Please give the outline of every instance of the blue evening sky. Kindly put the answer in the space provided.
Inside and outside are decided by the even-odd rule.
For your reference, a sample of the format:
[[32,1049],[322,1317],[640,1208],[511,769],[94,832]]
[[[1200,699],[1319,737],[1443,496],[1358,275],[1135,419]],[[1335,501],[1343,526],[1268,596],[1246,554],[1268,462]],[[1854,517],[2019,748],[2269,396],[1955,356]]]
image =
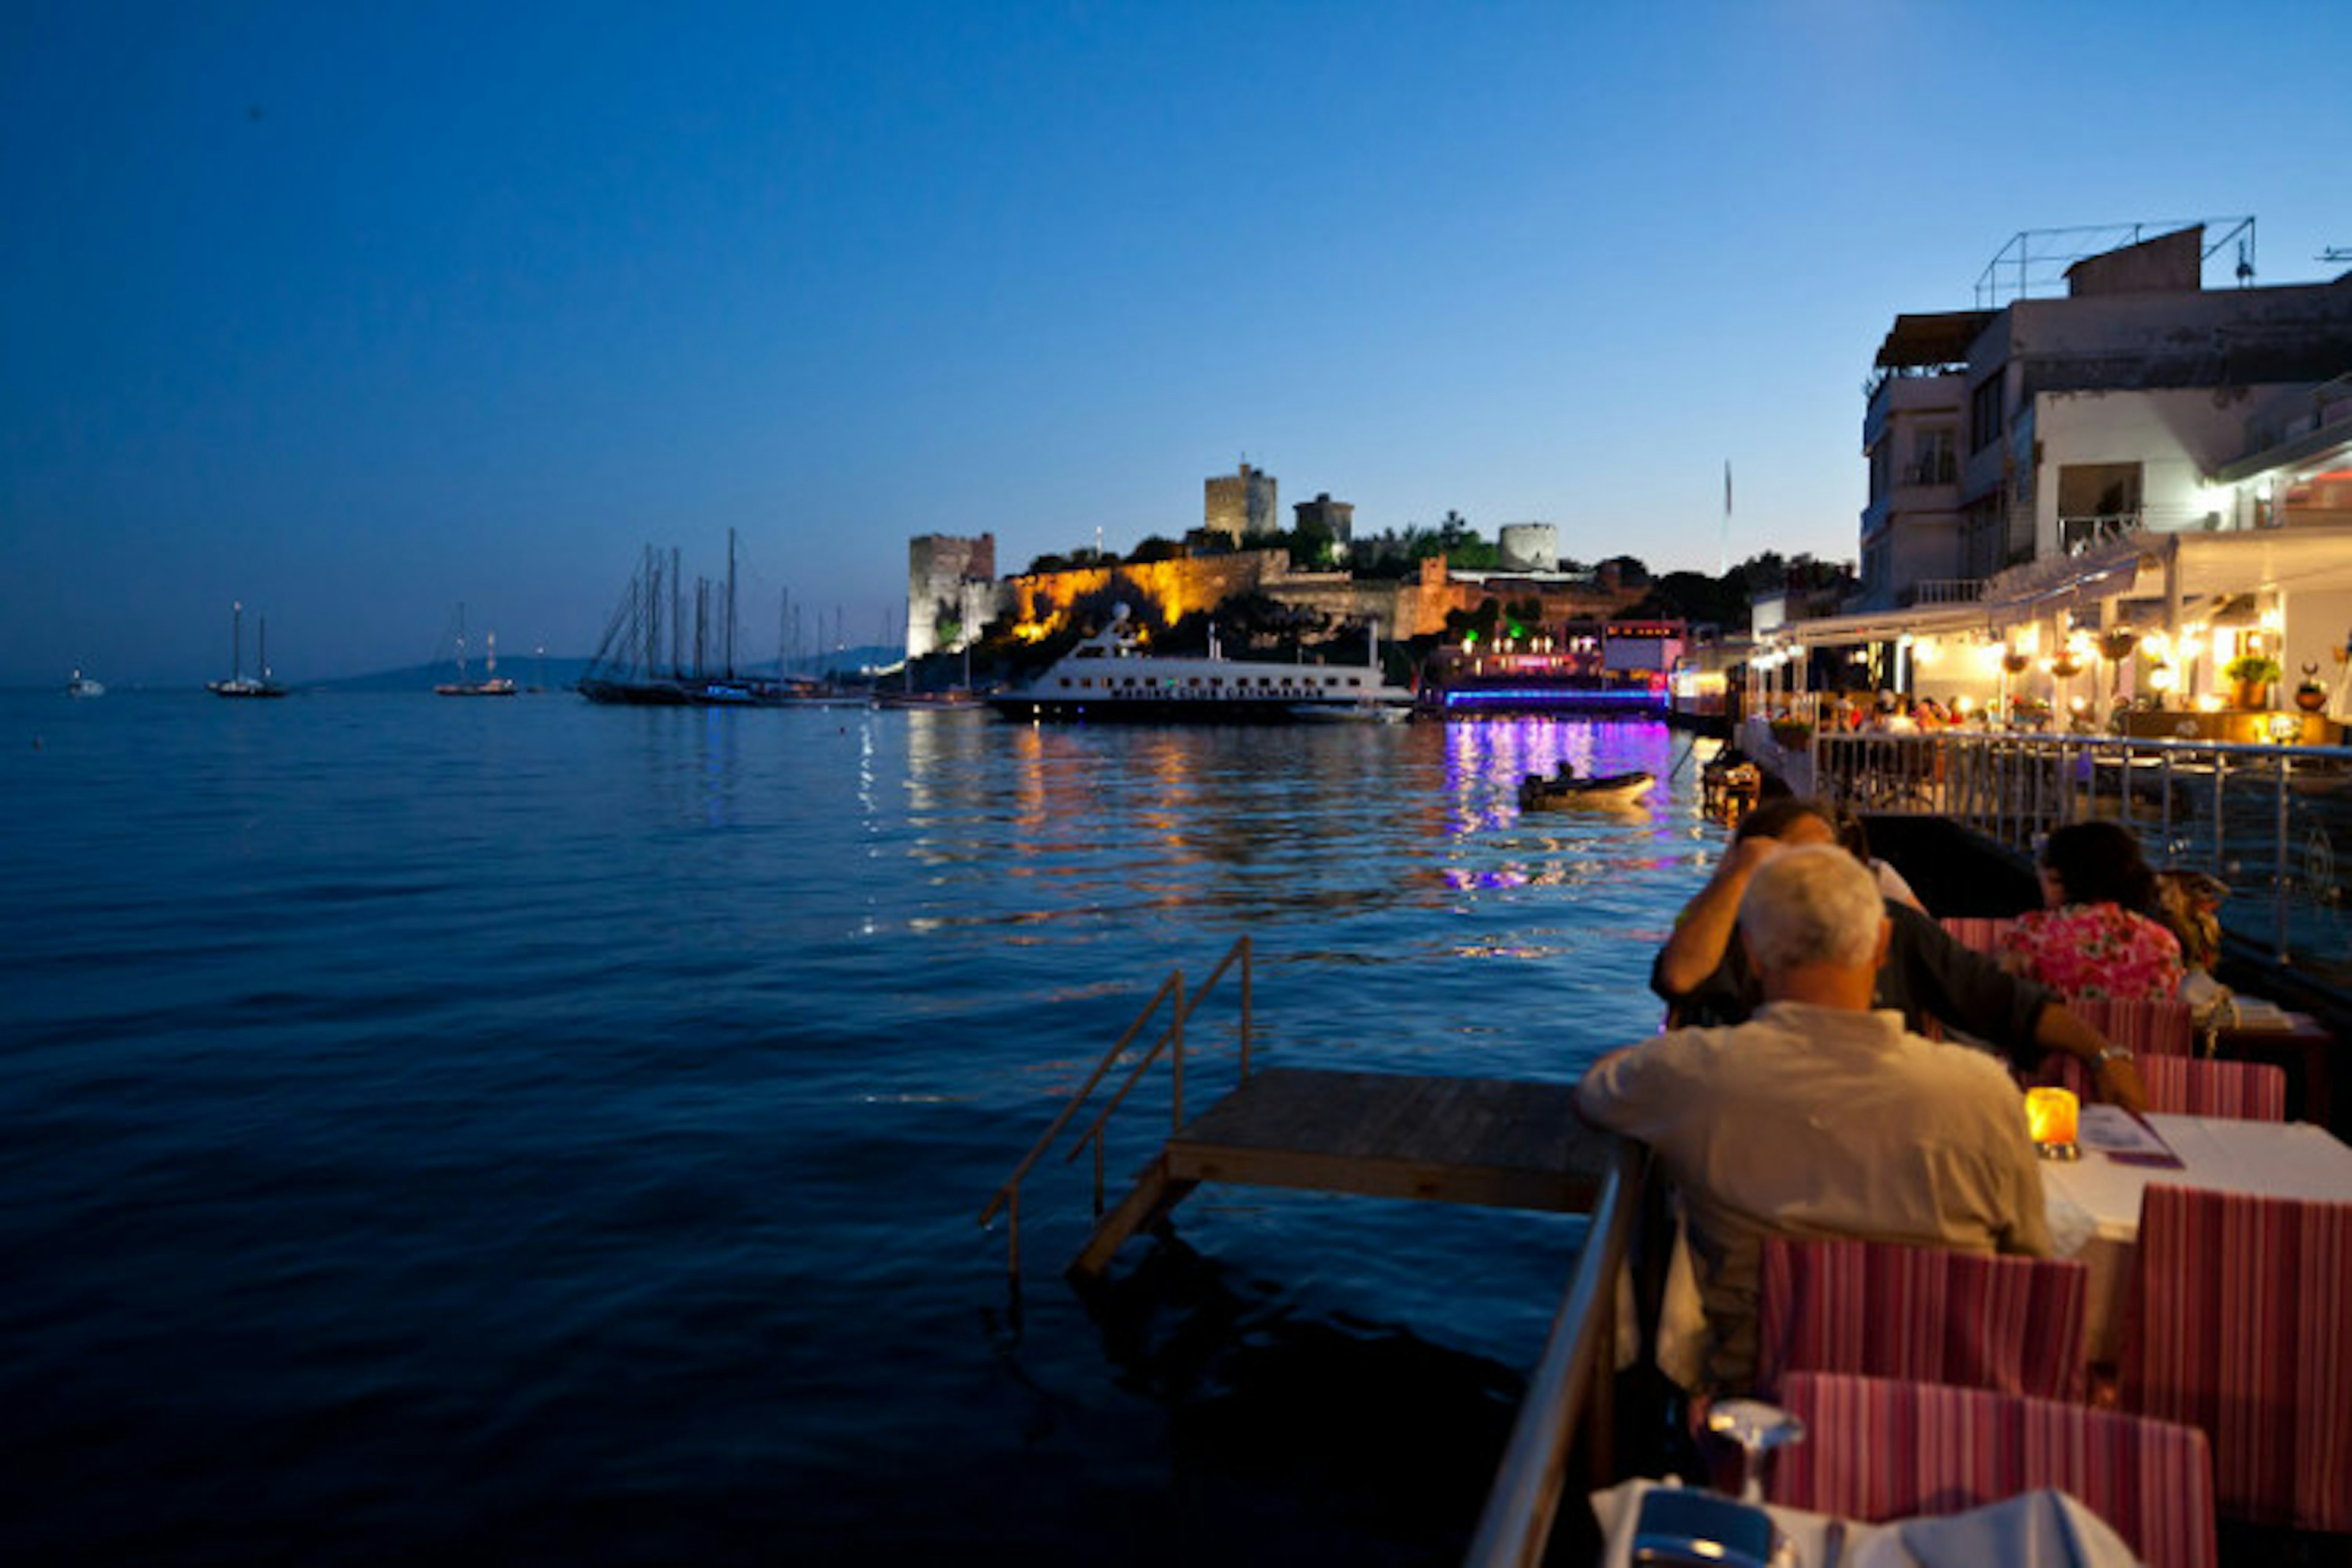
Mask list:
[[2352,15],[2341,3],[1827,0],[1645,4],[496,4],[29,0],[0,28],[0,682],[194,682],[225,674],[229,603],[267,617],[276,673],[295,684],[430,658],[457,604],[509,654],[590,652],[646,543],[682,548],[688,574],[722,574],[729,528],[742,537],[744,647],[773,653],[782,593],[803,606],[804,638],[897,635],[910,535],[994,531],[1002,570],[1100,539],[1114,549],[1198,524],[1203,479],[1246,459],[1278,477],[1285,506],[1324,490],[1355,504],[1358,530],[1549,521],[1568,554],[1708,571],[1763,549],[1855,556],[1864,377],[1895,313],[1969,307],[1984,265],[2019,229],[2253,214],[2264,282],[2328,277],[2318,252],[2352,244],[2344,192],[2352,103],[2337,84]]

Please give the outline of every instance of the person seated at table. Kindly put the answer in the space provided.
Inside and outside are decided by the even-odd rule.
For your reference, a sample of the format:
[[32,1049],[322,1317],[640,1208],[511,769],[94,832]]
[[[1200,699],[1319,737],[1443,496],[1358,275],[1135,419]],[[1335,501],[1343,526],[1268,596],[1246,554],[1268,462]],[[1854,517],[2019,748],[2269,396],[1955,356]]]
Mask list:
[[1865,825],[1857,814],[1841,809],[1836,817],[1837,842],[1871,871],[1884,897],[1926,912],[1926,906],[1899,870],[1873,853]]
[[1738,933],[1765,1000],[1745,1024],[1675,1030],[1601,1058],[1578,1083],[1577,1107],[1588,1121],[1648,1143],[1682,1194],[1706,1325],[1703,1381],[1717,1391],[1745,1388],[1755,1369],[1759,1257],[1766,1237],[1848,1237],[2040,1256],[2052,1254],[2040,1173],[2018,1089],[1997,1059],[1973,1048],[1933,1041],[1907,1030],[1899,1013],[1873,1008],[1874,985],[1892,937],[1892,914],[1866,869],[1835,846],[1814,844],[1778,853],[1746,881],[1737,915]]
[[2229,894],[2227,885],[2215,876],[2200,871],[2168,871],[2157,873],[2158,917],[2179,942],[2183,964],[2188,970],[2210,972],[2219,964],[2221,953],[2220,906]]
[[2129,1000],[2163,1000],[2178,995],[2184,973],[2179,940],[2161,921],[2157,881],[2131,830],[2111,821],[2091,820],[2063,826],[2049,834],[2039,865],[2045,908],[2021,915],[2001,941],[2002,965],[2065,994]]
[[[2099,1098],[2145,1111],[2146,1093],[2128,1050],[2112,1044],[2045,987],[2005,971],[1999,963],[1953,940],[1936,921],[1908,905],[1888,901],[1892,928],[1887,962],[1878,973],[1875,1005],[1901,1012],[1913,1031],[1957,1033],[1989,1043],[2029,1072],[2052,1050],[2078,1058]],[[1836,842],[1836,826],[1822,806],[1801,797],[1782,796],[1762,802],[1742,820],[1716,874],[1685,906],[1653,966],[1651,983],[1676,1024],[1738,1023],[1748,1017],[1761,999],[1759,983],[1732,938],[1740,898],[1757,869],[1788,847]]]

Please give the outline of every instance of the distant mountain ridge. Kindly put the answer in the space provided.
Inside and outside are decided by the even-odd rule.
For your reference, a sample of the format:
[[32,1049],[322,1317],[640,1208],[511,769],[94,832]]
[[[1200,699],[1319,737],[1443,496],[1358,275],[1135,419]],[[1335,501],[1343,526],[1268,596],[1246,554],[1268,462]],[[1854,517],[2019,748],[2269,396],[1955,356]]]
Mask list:
[[[296,689],[370,692],[421,691],[453,678],[454,666],[445,660],[336,679],[306,681],[280,670],[278,678]],[[530,656],[506,656],[499,660],[499,674],[514,679],[522,689],[570,690],[593,662],[589,658]],[[831,671],[854,675],[863,668],[896,664],[903,655],[900,649],[874,645],[841,649],[825,658],[807,657],[792,663],[790,673],[821,677]],[[776,673],[775,659],[743,665],[741,674],[770,675]]]

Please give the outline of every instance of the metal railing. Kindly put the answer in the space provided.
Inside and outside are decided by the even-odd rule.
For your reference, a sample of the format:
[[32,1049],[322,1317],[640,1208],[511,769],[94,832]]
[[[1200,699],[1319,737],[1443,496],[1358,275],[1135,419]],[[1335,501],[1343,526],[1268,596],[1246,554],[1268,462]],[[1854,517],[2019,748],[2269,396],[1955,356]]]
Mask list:
[[1236,940],[1197,990],[1188,995],[1181,968],[1173,970],[1116,1042],[1107,1051],[1054,1121],[998,1187],[978,1216],[983,1228],[1002,1210],[1007,1216],[1009,1272],[1018,1279],[1022,1184],[1164,1006],[1171,1010],[1166,1025],[1149,1047],[1133,1059],[1125,1077],[1065,1157],[1066,1164],[1089,1147],[1093,1150],[1093,1202],[1097,1219],[1103,1214],[1105,1194],[1104,1146],[1108,1120],[1155,1061],[1168,1055],[1171,1074],[1171,1133],[1183,1126],[1186,1023],[1236,963],[1240,966],[1239,1079],[1246,1083],[1251,1068],[1252,1003],[1251,940],[1246,934]]
[[1640,1156],[1636,1145],[1621,1142],[1612,1154],[1591,1215],[1587,1237],[1549,1337],[1544,1355],[1529,1383],[1465,1561],[1465,1568],[1530,1568],[1543,1562],[1577,1438],[1603,1441],[1614,1412],[1610,1389],[1614,1368],[1617,1286],[1641,1204]]
[[1811,792],[1828,804],[1866,813],[1932,815],[1948,818],[2025,855],[2054,826],[2095,816],[2114,819],[2135,829],[2151,863],[2161,868],[2204,870],[2219,878],[2231,891],[2221,909],[2225,931],[2270,950],[2273,960],[2320,971],[2340,983],[2352,980],[2352,893],[2336,847],[2352,844],[2352,747],[2023,732],[1944,731],[1932,734],[1816,734],[1810,749]]

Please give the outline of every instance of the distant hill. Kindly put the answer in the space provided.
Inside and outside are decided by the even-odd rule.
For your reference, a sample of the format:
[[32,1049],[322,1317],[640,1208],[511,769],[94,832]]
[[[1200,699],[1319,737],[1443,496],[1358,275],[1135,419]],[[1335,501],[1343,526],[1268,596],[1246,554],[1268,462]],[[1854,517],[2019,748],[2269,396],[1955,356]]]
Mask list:
[[[442,661],[333,679],[291,682],[301,689],[364,692],[422,691],[456,678],[453,663]],[[515,680],[523,689],[568,690],[575,686],[591,661],[581,658],[509,657],[500,659],[499,674]],[[817,676],[835,670],[854,678],[861,668],[897,664],[901,649],[871,645],[840,650],[821,660],[813,657],[794,662],[792,672]],[[741,673],[749,675],[774,674],[774,659],[743,666]],[[482,677],[481,666],[473,664],[468,672],[476,679]]]

